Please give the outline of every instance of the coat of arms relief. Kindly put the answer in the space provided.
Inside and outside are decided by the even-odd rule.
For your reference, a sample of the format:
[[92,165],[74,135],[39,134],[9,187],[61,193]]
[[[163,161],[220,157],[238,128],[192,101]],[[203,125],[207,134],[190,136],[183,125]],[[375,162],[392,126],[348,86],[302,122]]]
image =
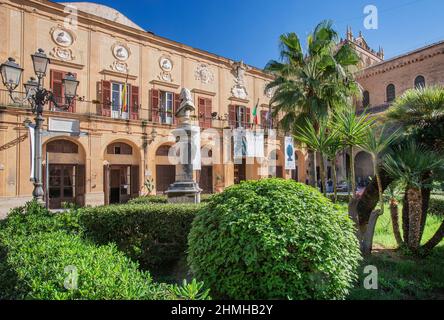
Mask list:
[[203,63],[201,63],[197,65],[195,72],[195,78],[196,80],[200,80],[202,84],[210,84],[214,82],[214,75],[213,73],[207,64]]
[[73,53],[72,49],[70,48],[76,40],[76,36],[73,31],[59,25],[54,27],[50,29],[51,38],[56,45],[51,51],[50,55],[56,58],[60,59],[64,61],[72,61],[76,58]]
[[127,45],[123,43],[119,42],[117,42],[112,46],[111,50],[115,60],[111,66],[109,67],[113,70],[122,73],[128,73],[129,71],[127,61],[131,55],[131,51]]
[[231,63],[232,67],[232,73],[234,74],[235,80],[234,78],[235,85],[232,87],[231,92],[233,96],[234,97],[240,99],[248,99],[248,92],[246,88],[246,84],[245,75],[246,71],[250,68],[242,61],[238,62],[233,62]]

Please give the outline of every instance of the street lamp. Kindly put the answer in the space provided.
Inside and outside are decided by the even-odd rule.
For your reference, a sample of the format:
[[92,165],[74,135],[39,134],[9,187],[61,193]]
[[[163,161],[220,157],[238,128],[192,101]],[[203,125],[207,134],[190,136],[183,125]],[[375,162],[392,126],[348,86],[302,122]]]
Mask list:
[[35,73],[39,79],[45,77],[47,69],[48,64],[50,64],[50,60],[45,54],[43,49],[38,49],[38,51],[32,55],[31,56]]
[[10,57],[7,62],[3,63],[0,67],[2,78],[3,83],[4,85],[10,92],[16,89],[20,82],[23,71],[23,69],[16,63],[14,59]]
[[35,149],[34,154],[34,172],[33,183],[34,185],[33,196],[38,202],[43,203],[42,168],[42,149],[41,132],[44,119],[42,115],[43,111],[43,106],[48,103],[52,103],[59,109],[68,109],[75,99],[79,82],[72,73],[68,73],[62,80],[62,83],[65,94],[65,105],[59,105],[51,91],[43,88],[42,81],[46,75],[48,66],[50,64],[50,60],[41,48],[37,52],[31,55],[35,74],[38,79],[31,77],[29,81],[24,84],[25,92],[25,96],[22,100],[13,96],[13,92],[19,85],[22,77],[23,69],[17,64],[13,58],[9,58],[6,62],[0,65],[0,70],[2,77],[2,82],[9,92],[11,99],[15,102],[23,102],[28,100],[31,105],[31,110],[35,115],[34,138]]

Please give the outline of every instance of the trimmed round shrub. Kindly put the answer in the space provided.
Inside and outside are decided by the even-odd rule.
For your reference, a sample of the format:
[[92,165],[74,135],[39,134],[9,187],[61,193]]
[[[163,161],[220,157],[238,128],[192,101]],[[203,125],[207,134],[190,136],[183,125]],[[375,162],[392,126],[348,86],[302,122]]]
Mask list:
[[353,224],[346,213],[313,188],[290,180],[274,179],[266,179],[258,181],[249,181],[227,188],[223,193],[213,196],[206,207],[199,211],[193,223],[189,238],[189,251],[188,262],[194,275],[211,288],[213,298],[228,299],[344,299],[357,277],[356,272],[361,256]]

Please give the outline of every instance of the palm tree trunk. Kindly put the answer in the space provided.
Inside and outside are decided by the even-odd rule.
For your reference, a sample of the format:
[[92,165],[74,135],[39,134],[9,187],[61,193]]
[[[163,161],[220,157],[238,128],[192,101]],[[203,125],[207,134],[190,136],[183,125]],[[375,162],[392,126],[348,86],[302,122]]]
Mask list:
[[382,184],[378,169],[377,163],[377,159],[373,154],[373,167],[377,182],[379,198],[380,206],[380,210],[382,216],[384,213],[384,204],[383,191]]
[[315,188],[318,188],[318,184],[317,167],[317,153],[315,150],[313,153],[314,158],[313,159],[313,168],[314,184]]
[[355,172],[354,163],[355,163],[353,154],[353,150],[354,150],[353,146],[350,146],[350,165],[351,181],[351,185],[353,198],[356,198],[356,187],[355,176]]
[[400,247],[403,245],[403,241],[401,236],[399,223],[398,204],[396,200],[391,198],[390,203],[390,211],[393,231],[398,247]]
[[321,192],[325,195],[323,196],[327,196],[327,194],[325,184],[325,169],[324,160],[324,156],[322,152],[320,152],[320,170],[321,188]]
[[433,248],[439,244],[444,237],[444,220],[437,231],[431,239],[422,247],[424,254],[428,254]]
[[336,163],[336,157],[335,157],[332,162],[332,166],[333,182],[334,200],[335,204],[337,201],[337,180]]
[[[309,168],[309,173],[308,171],[309,177],[309,184],[314,187],[318,186],[317,185],[316,168],[316,152],[312,151],[309,151],[308,153],[309,161],[310,165],[311,163],[311,168]],[[314,171],[313,169],[314,167]]]
[[407,191],[407,199],[409,206],[409,234],[408,245],[409,249],[413,251],[413,252],[417,252],[420,244],[420,239],[421,241],[420,235],[422,208],[422,197],[421,190],[417,188],[409,188]]
[[[367,186],[359,200],[357,206],[358,211],[360,220],[367,223],[370,217],[371,213],[378,204],[379,200],[378,186],[377,185],[376,179],[372,179],[369,185]],[[387,174],[385,170],[380,170],[379,173],[382,185],[382,189],[384,190],[392,183],[393,179]]]
[[409,204],[408,202],[407,189],[404,194],[403,202],[402,215],[402,226],[404,242],[406,244],[410,243],[409,242]]

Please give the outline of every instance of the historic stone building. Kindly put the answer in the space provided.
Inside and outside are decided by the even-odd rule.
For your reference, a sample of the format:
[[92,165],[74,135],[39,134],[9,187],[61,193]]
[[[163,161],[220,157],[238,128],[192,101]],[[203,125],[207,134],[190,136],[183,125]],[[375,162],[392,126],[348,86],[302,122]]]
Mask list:
[[[221,136],[224,128],[265,128],[271,126],[268,115],[271,92],[265,92],[264,88],[271,78],[260,69],[166,39],[143,30],[120,13],[106,6],[90,3],[73,3],[75,7],[43,0],[2,0],[0,4],[0,62],[12,56],[24,69],[22,84],[34,74],[30,56],[40,47],[52,58],[45,80],[45,88],[51,89],[59,101],[63,101],[62,78],[70,71],[80,81],[77,102],[67,110],[59,110],[53,105],[47,106],[44,114],[43,163],[44,188],[51,208],[59,208],[63,202],[74,202],[80,205],[93,205],[122,202],[138,195],[147,180],[153,180],[156,193],[163,193],[175,179],[175,167],[168,158],[169,148],[175,142],[170,133],[176,122],[174,114],[179,102],[179,93],[183,87],[191,90],[197,110],[195,117],[202,130],[215,129]],[[0,98],[0,206],[3,211],[31,199],[33,185],[30,181],[30,140],[24,122],[33,117],[26,104],[21,105],[12,101],[2,84]],[[216,192],[234,183],[247,179],[259,179],[261,175],[257,161],[245,158],[239,163],[228,161],[211,162],[213,158],[225,159],[232,150],[214,149],[215,143],[202,132],[202,169],[195,175],[205,193]],[[284,157],[279,149],[284,138],[277,136],[275,172],[277,176],[305,181],[305,152],[297,151],[299,173],[283,169]],[[253,119],[252,110],[258,104],[257,121]],[[16,90],[24,91],[23,84]]]
[[[357,108],[359,112],[367,111],[378,117],[385,111],[396,98],[402,95],[405,91],[409,89],[427,86],[444,86],[444,40],[412,51],[384,61],[384,51],[380,48],[377,53],[369,47],[361,33],[355,38],[351,30],[348,28],[346,41],[355,47],[361,59],[361,67],[356,74],[356,79],[361,87],[362,95],[362,99],[357,102]],[[356,175],[358,182],[365,183],[369,176],[373,176],[373,169],[371,156],[367,153],[358,149],[355,154]],[[347,161],[345,155],[342,159],[341,167],[345,169]],[[342,179],[346,170],[342,170]]]
[[[55,105],[47,105],[44,114],[43,161],[44,188],[50,208],[59,208],[63,202],[74,202],[80,205],[94,205],[123,202],[140,194],[145,181],[154,181],[154,193],[163,193],[175,179],[175,168],[168,156],[175,141],[170,134],[176,123],[174,114],[179,102],[179,94],[182,88],[190,88],[196,107],[195,120],[201,127],[202,167],[195,176],[205,193],[217,192],[230,185],[246,179],[256,179],[269,175],[270,171],[264,173],[258,160],[245,157],[239,162],[232,161],[233,149],[226,147],[222,135],[223,129],[245,128],[267,129],[272,127],[269,115],[269,102],[272,92],[265,92],[264,88],[271,79],[269,75],[242,62],[238,62],[161,37],[142,29],[120,13],[106,6],[84,2],[70,5],[41,0],[0,0],[0,63],[12,56],[24,69],[22,83],[17,90],[24,92],[23,84],[34,74],[30,56],[40,47],[51,57],[51,63],[45,79],[45,88],[51,89],[59,102],[63,102],[62,78],[70,71],[80,81],[76,103],[66,110],[57,109]],[[370,49],[362,35],[355,38],[349,28],[345,42],[353,43],[362,60],[357,77],[364,90],[364,104],[374,111],[383,110],[391,100],[407,89],[419,85],[444,84],[444,43],[440,43],[385,61],[382,49],[377,52]],[[0,214],[30,199],[33,187],[30,177],[30,141],[25,122],[34,118],[27,104],[13,102],[4,87],[0,84]],[[273,175],[305,182],[309,168],[306,151],[296,150],[297,170],[285,170],[284,137],[278,134],[276,142],[266,147],[266,156],[272,154],[276,160],[266,163]],[[358,177],[369,176],[366,154],[357,153]],[[344,155],[338,159],[339,178],[345,180],[346,174],[345,167],[348,155]],[[220,139],[211,138],[208,132],[219,133]],[[253,109],[258,105],[257,118],[253,119]]]

